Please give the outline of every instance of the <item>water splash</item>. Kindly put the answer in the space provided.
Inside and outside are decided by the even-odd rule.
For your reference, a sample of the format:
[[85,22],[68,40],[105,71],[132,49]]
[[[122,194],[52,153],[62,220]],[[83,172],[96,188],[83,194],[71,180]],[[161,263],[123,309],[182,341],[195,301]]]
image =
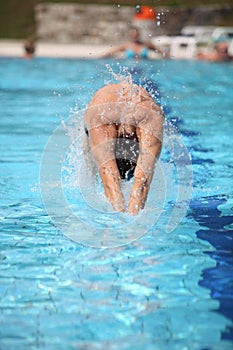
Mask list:
[[127,83],[133,85],[133,80],[132,75],[127,67],[123,66],[119,66],[119,71],[118,73],[114,72],[113,68],[108,64],[105,65],[107,70],[110,74],[112,78],[116,80],[117,82],[122,83]]

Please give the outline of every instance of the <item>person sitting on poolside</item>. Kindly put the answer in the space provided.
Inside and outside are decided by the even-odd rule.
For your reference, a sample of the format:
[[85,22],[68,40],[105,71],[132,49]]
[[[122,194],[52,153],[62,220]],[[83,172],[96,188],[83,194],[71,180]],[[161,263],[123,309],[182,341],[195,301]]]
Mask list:
[[140,35],[139,30],[137,27],[131,27],[129,31],[130,41],[122,45],[116,47],[111,50],[103,55],[102,54],[102,58],[107,58],[116,56],[118,53],[123,52],[125,58],[147,59],[149,58],[149,52],[152,51],[158,53],[159,53],[163,56],[164,56],[164,52],[149,42],[145,42],[140,39]]
[[215,62],[224,62],[231,61],[233,58],[233,56],[229,54],[228,49],[228,44],[225,42],[219,42],[219,43],[215,45],[215,50],[214,52],[206,53],[198,53],[196,57],[197,59],[201,60],[205,60]]
[[96,92],[91,100],[85,113],[84,119],[88,143],[93,157],[98,168],[103,184],[106,196],[116,211],[124,212],[127,210],[124,198],[121,189],[121,183],[122,179],[131,179],[134,175],[134,182],[132,188],[128,205],[128,213],[135,215],[144,207],[152,179],[156,161],[159,157],[162,146],[162,140],[164,117],[163,112],[146,90],[136,84],[121,82],[120,83],[107,85]]

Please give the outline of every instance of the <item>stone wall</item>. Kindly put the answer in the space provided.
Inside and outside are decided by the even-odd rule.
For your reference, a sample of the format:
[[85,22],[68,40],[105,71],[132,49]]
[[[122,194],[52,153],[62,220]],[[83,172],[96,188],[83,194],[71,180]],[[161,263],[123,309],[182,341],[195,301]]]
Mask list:
[[142,35],[143,39],[148,39],[148,37],[158,35],[178,35],[182,27],[186,25],[226,25],[233,26],[233,7],[229,5],[221,6],[209,6],[193,8],[157,8],[157,20],[142,21],[134,19],[135,8],[124,6],[91,5],[50,3],[40,4],[36,6],[36,12],[37,34],[39,39],[43,41],[62,43],[114,44],[124,42],[128,39],[128,27],[133,24],[141,27]]
[[120,8],[112,6],[83,5],[79,4],[60,4],[40,4],[36,6],[36,12],[37,34],[41,40],[70,43],[74,42],[85,43],[91,43],[95,44],[112,42],[115,43],[125,39],[125,35],[127,32],[128,24],[133,16],[135,8],[129,7]]

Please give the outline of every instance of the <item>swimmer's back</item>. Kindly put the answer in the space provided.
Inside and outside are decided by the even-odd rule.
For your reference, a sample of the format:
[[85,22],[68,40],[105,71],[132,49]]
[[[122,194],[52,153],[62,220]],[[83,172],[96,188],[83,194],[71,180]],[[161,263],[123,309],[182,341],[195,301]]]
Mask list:
[[123,82],[116,84],[110,84],[105,86],[96,92],[93,97],[88,106],[88,108],[85,114],[85,123],[88,129],[93,126],[114,123],[138,125],[139,126],[142,121],[151,123],[154,116],[158,115],[163,116],[163,113],[160,108],[155,102],[149,93],[143,88],[136,84]]
[[94,105],[107,103],[122,102],[132,102],[139,103],[146,99],[151,101],[154,102],[152,98],[147,92],[146,90],[138,85],[130,83],[122,82],[123,83],[114,84],[110,84],[103,87],[95,93],[91,101],[90,102],[89,107],[92,107]]

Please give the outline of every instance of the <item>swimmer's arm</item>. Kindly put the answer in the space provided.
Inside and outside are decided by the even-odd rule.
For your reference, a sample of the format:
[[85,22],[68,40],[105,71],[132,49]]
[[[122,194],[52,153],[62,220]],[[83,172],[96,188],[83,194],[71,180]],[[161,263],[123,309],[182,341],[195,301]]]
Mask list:
[[105,125],[93,128],[89,131],[90,137],[90,144],[94,158],[98,167],[103,184],[106,196],[112,205],[114,209],[118,212],[125,212],[125,204],[123,195],[121,191],[121,180],[120,175],[115,158],[115,141],[117,134],[116,127],[113,125]]
[[118,46],[107,52],[100,57],[103,58],[108,58],[112,57],[118,53],[121,52],[125,51],[127,49],[126,45],[122,45]]
[[168,58],[169,58],[169,53],[162,50],[153,44],[149,42],[150,43],[146,43],[147,48],[151,50],[156,52],[157,53],[161,54],[163,57]]
[[157,137],[150,135],[144,130],[140,130],[140,135],[139,142],[140,146],[139,156],[135,170],[134,177],[134,182],[129,201],[128,212],[133,215],[136,215],[140,210],[144,208],[146,201],[151,182],[153,177],[154,169],[156,161],[159,157],[161,151],[162,145],[162,138],[161,133]]
[[215,59],[215,54],[213,53],[208,53],[198,52],[196,55],[196,59],[201,60],[213,60],[214,57]]

